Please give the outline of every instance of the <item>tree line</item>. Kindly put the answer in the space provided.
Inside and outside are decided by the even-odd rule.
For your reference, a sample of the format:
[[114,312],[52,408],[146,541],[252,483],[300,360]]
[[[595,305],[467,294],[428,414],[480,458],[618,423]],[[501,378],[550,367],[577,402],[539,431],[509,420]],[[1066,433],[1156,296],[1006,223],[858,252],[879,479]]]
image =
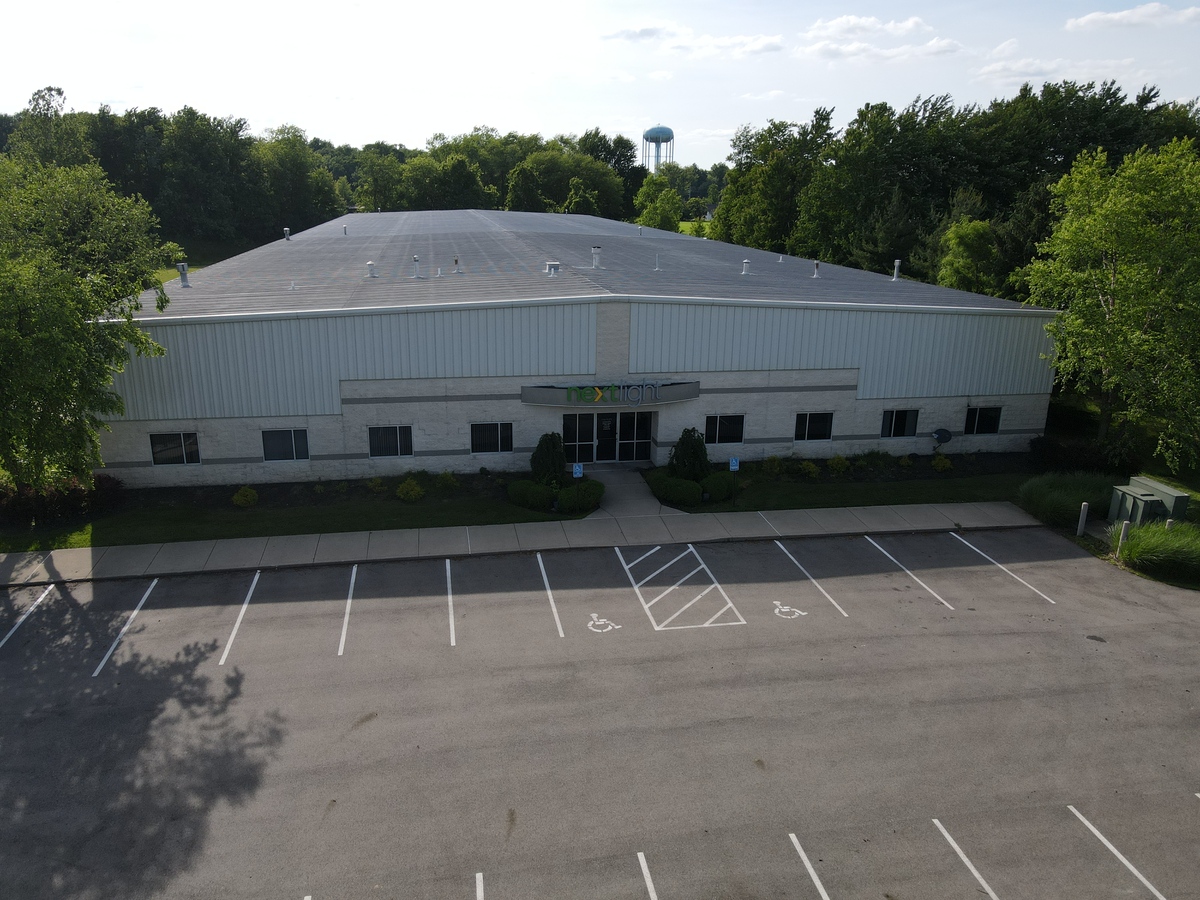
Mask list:
[[879,272],[891,272],[894,259],[902,259],[905,275],[933,283],[1020,300],[1029,296],[1024,271],[1052,230],[1051,190],[1082,153],[1104,149],[1114,165],[1142,147],[1157,149],[1176,139],[1200,137],[1200,119],[1196,103],[1161,102],[1156,88],[1145,87],[1131,101],[1114,82],[1080,84],[1067,81],[1044,84],[1038,91],[1026,83],[1014,97],[994,100],[989,105],[956,107],[949,96],[919,98],[898,112],[886,103],[866,104],[843,130],[832,126],[833,109],[818,109],[807,123],[769,121],[765,127],[741,127],[732,140],[731,171],[707,236],[721,240]]
[[[96,112],[64,111],[65,99],[59,88],[36,91],[26,111],[0,116],[0,147],[10,156],[45,165],[69,166],[96,163],[119,194],[145,199],[159,220],[163,234],[182,245],[197,240],[248,246],[277,237],[283,227],[298,231],[352,210],[377,211],[472,208],[589,214],[615,219],[633,219],[639,212],[636,197],[649,173],[639,164],[636,144],[624,135],[608,136],[595,127],[580,136],[502,133],[484,126],[454,137],[438,133],[420,150],[379,141],[360,148],[308,136],[297,126],[284,125],[257,136],[250,133],[245,119],[212,117],[187,106],[170,115],[154,107],[115,113],[104,105]],[[690,218],[702,217],[718,200],[725,166],[706,171],[693,167],[673,166],[671,183],[683,201],[693,200]]]

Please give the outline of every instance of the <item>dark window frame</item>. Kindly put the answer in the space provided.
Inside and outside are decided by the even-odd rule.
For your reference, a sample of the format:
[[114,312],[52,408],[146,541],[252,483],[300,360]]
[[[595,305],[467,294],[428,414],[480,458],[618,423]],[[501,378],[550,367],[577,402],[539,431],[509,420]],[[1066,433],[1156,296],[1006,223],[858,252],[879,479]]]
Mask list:
[[[294,461],[306,461],[310,459],[307,428],[296,428],[294,429],[262,429],[263,462]],[[289,434],[290,455],[284,455],[281,435]],[[269,451],[268,440],[278,441],[278,450]],[[277,436],[270,440],[267,435]]]
[[[797,413],[794,435],[794,442],[807,441],[832,441],[832,425],[834,413],[830,410],[821,412],[811,412]],[[813,436],[813,417],[828,417],[824,436]]]
[[[387,425],[385,426],[368,426],[368,450],[370,458],[396,458],[414,455],[411,425]],[[392,440],[387,442],[385,447],[385,436],[390,431]],[[396,452],[376,452],[377,449],[391,450],[393,446]]]
[[[745,437],[745,414],[715,414],[706,416],[704,434],[706,445],[732,444],[743,444]],[[731,435],[736,427],[736,439]]]
[[[486,422],[484,423],[471,423],[471,454],[509,453],[513,452],[513,422]],[[495,429],[494,440],[490,429]]]
[[[964,428],[964,435],[991,434],[998,434],[1002,413],[1002,406],[993,407],[967,407]],[[979,427],[983,418],[983,428]]]
[[[152,462],[154,466],[165,465],[188,465],[201,463],[197,432],[166,432],[150,434]],[[178,438],[178,447],[166,447],[166,439]],[[163,458],[169,453],[178,453],[178,458]]]
[[[886,439],[904,437],[914,437],[917,433],[917,423],[920,410],[907,408],[884,410],[880,437]],[[902,424],[897,428],[898,420]]]

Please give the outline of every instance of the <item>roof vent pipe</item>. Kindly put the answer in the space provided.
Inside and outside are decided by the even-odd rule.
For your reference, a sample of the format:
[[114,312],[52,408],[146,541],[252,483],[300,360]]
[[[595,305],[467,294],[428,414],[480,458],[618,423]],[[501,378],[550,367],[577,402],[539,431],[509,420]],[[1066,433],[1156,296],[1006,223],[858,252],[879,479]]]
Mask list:
[[784,258],[782,254],[780,254],[777,261],[778,263],[782,263],[784,262]]
[[592,269],[600,268],[600,256],[601,246],[594,246],[591,248],[592,258]]
[[286,227],[283,230],[285,240],[290,242],[290,228]]
[[655,262],[655,267],[654,271],[661,271],[659,263],[659,254],[656,253]]
[[545,271],[549,277],[553,277],[557,276],[561,266],[561,262],[552,260],[545,263]]
[[750,262],[748,259],[743,261],[742,275],[746,275],[750,274]]
[[348,233],[346,225],[343,225],[343,234],[345,235]]
[[640,224],[638,227],[638,232],[639,236],[642,236],[642,227]]
[[176,263],[176,268],[179,273],[181,281],[181,287],[186,288],[191,288],[188,279],[188,265],[186,262]]
[[814,271],[812,277],[815,278],[820,278],[819,271],[819,261],[814,260]]
[[368,278],[374,278],[378,277],[375,271],[375,263],[372,261],[368,261],[367,266]]
[[412,258],[414,263],[414,273],[412,278],[416,279],[420,279],[419,268],[419,256],[414,254]]
[[460,269],[459,256],[455,254],[454,258],[454,273],[458,274],[462,274],[464,270]]
[[897,259],[894,262],[894,269],[892,281],[898,281],[900,273],[901,260]]

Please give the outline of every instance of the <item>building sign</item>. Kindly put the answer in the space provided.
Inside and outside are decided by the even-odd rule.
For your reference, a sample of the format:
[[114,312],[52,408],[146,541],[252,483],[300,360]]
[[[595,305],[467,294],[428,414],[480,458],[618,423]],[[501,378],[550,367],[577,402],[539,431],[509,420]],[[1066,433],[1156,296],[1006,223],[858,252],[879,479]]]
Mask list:
[[607,385],[575,386],[567,388],[567,403],[612,403],[638,407],[643,401],[659,403],[661,383],[644,381],[640,383],[628,384],[624,383]]
[[669,403],[697,399],[699,395],[699,382],[652,382],[643,380],[639,382],[626,382],[584,385],[552,386],[522,386],[521,391],[521,401],[525,404],[555,406],[590,406],[594,405],[638,407],[644,404]]

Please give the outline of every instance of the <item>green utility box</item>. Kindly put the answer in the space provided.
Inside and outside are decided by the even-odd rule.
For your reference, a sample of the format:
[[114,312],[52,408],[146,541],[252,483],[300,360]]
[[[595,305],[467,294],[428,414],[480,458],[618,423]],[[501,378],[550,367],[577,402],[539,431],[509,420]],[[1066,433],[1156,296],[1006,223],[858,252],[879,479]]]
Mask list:
[[1114,486],[1107,520],[1114,522],[1130,521],[1134,526],[1168,518],[1178,520],[1185,519],[1190,495],[1148,478],[1139,476],[1131,477],[1129,486]]

